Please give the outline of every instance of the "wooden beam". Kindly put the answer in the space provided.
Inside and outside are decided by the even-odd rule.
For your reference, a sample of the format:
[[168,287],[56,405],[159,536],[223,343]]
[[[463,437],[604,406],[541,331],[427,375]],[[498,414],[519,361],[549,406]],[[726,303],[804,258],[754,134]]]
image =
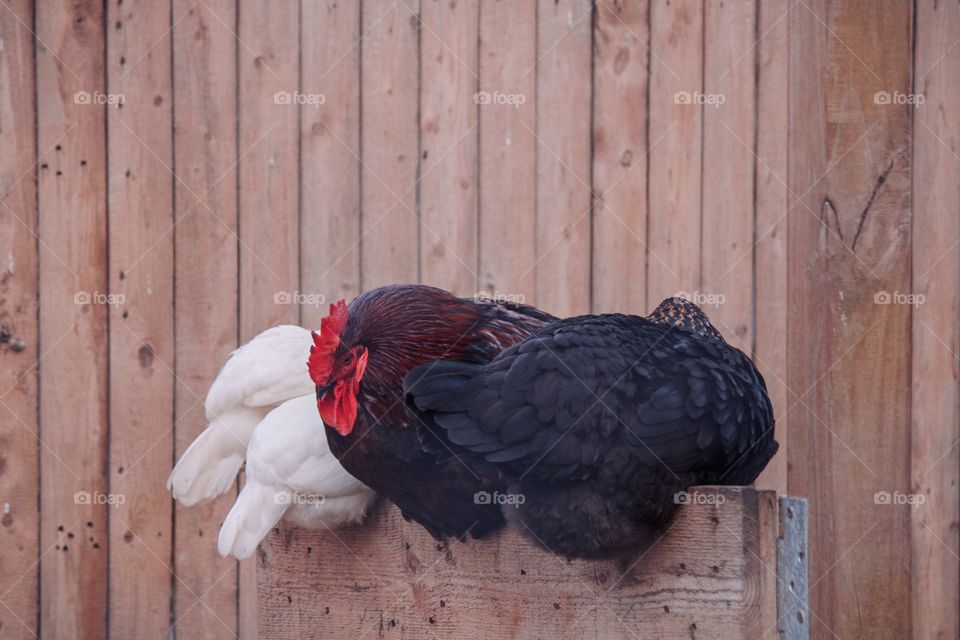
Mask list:
[[645,555],[617,560],[566,560],[548,552],[509,528],[483,541],[439,543],[418,525],[404,521],[395,507],[383,503],[364,526],[331,532],[282,527],[267,537],[258,554],[260,636],[281,639],[311,636],[358,638],[380,634],[385,637],[532,638],[627,637],[638,634],[645,637],[674,638],[706,635],[715,639],[776,637],[776,556],[779,517],[775,494],[736,487],[701,487],[690,491],[706,499],[683,506],[667,535]]
[[914,107],[895,97],[911,95],[912,3],[897,0],[836,2],[818,0],[791,5],[789,33],[789,93],[788,352],[790,493],[811,500],[811,622],[814,637],[906,638],[911,632],[910,524],[912,506],[891,498],[912,494],[910,415],[911,312],[905,296],[910,293],[911,209],[911,121]]

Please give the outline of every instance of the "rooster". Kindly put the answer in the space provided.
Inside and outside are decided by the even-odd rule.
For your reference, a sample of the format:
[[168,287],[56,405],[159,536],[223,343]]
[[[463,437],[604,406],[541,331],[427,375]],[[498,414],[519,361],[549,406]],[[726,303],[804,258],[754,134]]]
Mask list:
[[696,484],[751,484],[777,450],[773,416],[764,381],[749,357],[726,342],[696,305],[677,298],[667,300],[648,318],[618,314],[574,317],[553,323],[485,364],[452,359],[416,367],[403,380],[407,408],[425,431],[442,440],[469,464],[492,465],[505,476],[506,495],[498,500],[510,524],[553,551],[569,557],[602,557],[650,547],[661,535],[680,501],[677,494]]
[[490,361],[505,348],[528,337],[554,318],[531,307],[489,300],[459,298],[443,290],[419,285],[392,285],[374,289],[359,296],[348,307],[343,300],[331,306],[329,315],[323,319],[309,358],[309,373],[315,384],[318,410],[323,420],[330,449],[349,472],[398,506],[405,518],[415,520],[437,538],[474,536],[482,537],[504,523],[499,509],[476,497],[499,488],[501,481],[500,470],[482,460],[463,461],[437,440],[421,441],[403,406],[402,381],[405,374],[418,365],[447,357],[480,365]]
[[209,425],[191,444],[178,461],[166,484],[176,499],[187,507],[221,494],[232,488],[243,463],[247,463],[247,482],[222,527],[218,544],[221,555],[249,556],[266,533],[282,516],[296,524],[317,527],[332,527],[362,520],[374,496],[373,492],[345,471],[330,453],[314,406],[314,389],[305,364],[313,341],[309,330],[284,324],[267,330],[233,352],[211,386],[204,403]]

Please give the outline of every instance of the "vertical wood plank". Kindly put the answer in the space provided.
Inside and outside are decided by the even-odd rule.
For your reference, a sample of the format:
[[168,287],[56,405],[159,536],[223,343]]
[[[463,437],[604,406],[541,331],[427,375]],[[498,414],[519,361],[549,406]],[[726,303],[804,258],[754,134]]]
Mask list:
[[172,503],[162,489],[169,471],[169,453],[173,447],[173,368],[174,363],[172,145],[170,3],[158,2],[149,4],[107,3],[109,30],[107,36],[107,84],[110,95],[124,96],[123,108],[107,109],[110,290],[123,297],[122,303],[110,306],[110,428],[109,460],[111,493],[124,498],[110,511],[109,634],[117,638],[162,637],[170,625]]
[[[175,169],[178,176],[175,189],[175,295],[176,321],[175,458],[179,457],[206,425],[203,403],[204,394],[238,339],[237,205],[237,110],[236,55],[236,6],[229,0],[195,3],[190,0],[174,0],[174,67]],[[219,558],[215,545],[220,523],[233,500],[232,494],[188,508],[175,507],[174,588],[174,631],[177,638],[234,638],[237,634],[237,563]]]
[[35,637],[38,632],[38,604],[39,515],[37,510],[39,486],[38,398],[37,394],[38,320],[37,312],[38,278],[36,185],[37,161],[35,118],[34,38],[31,30],[34,16],[32,2],[20,1],[9,4],[0,17],[0,147],[4,150],[0,157],[0,254],[3,260],[0,276],[0,416],[0,448],[2,452],[2,471],[0,475],[0,494],[4,503],[4,512],[0,518],[0,544],[4,550],[4,560],[0,568],[0,626],[3,636],[18,640]]
[[757,81],[755,206],[756,210],[754,262],[753,272],[755,292],[754,358],[765,380],[777,420],[775,428],[780,450],[755,483],[759,487],[774,489],[781,495],[787,494],[787,420],[786,409],[789,403],[786,381],[786,334],[787,302],[786,265],[787,149],[787,22],[788,0],[757,2]]
[[517,301],[534,302],[534,277],[536,257],[536,137],[536,47],[537,19],[536,2],[529,0],[520,3],[480,2],[480,91],[492,96],[496,92],[513,98],[514,105],[480,105],[479,174],[479,270],[481,291],[490,296],[513,296]]
[[647,113],[649,54],[649,2],[624,3],[614,0],[603,0],[598,5],[594,32],[595,50],[593,85],[593,158],[592,163],[594,199],[592,285],[593,312],[646,313],[647,154]]
[[344,3],[337,0],[305,0],[301,3],[302,93],[323,96],[325,101],[319,107],[301,105],[301,180],[300,278],[302,291],[317,296],[301,306],[301,322],[308,327],[317,327],[328,310],[320,301],[332,302],[342,298],[349,300],[359,294],[360,230],[360,149],[359,143],[360,3]]
[[753,347],[753,306],[754,190],[756,103],[756,0],[726,0],[725,2],[704,2],[704,77],[702,198],[701,291],[705,296],[701,301],[728,341],[749,353]]
[[477,208],[478,134],[477,130],[478,44],[478,0],[424,0],[421,7],[420,90],[420,153],[421,157],[420,210],[420,271],[423,282],[463,295],[473,295],[477,290]]
[[[834,3],[819,0],[791,6],[789,41],[789,164],[788,283],[791,308],[788,317],[788,384],[798,397],[789,418],[789,493],[811,498],[811,624],[814,636],[909,638],[911,626],[910,557],[911,505],[892,500],[896,494],[912,494],[910,470],[910,307],[895,296],[910,291],[911,105],[875,100],[877,92],[911,94],[912,4],[895,1]],[[883,490],[891,500],[875,497]]]
[[299,0],[242,0],[239,6],[240,18],[239,39],[243,46],[239,53],[239,111],[240,303],[240,338],[243,343],[261,331],[279,323],[297,322],[299,313],[295,298],[276,294],[295,292],[299,284],[299,106],[316,103],[320,97],[301,93],[299,85]]
[[[300,0],[242,0],[239,4],[239,40],[243,47],[239,52],[239,174],[240,250],[240,342],[244,343],[271,326],[299,322],[298,297],[289,294],[299,291],[299,167],[300,105],[318,105],[321,97],[300,92],[299,79]],[[240,639],[256,639],[256,566],[253,558],[240,563],[239,596]]]
[[40,380],[41,494],[41,629],[44,636],[96,638],[106,636],[107,531],[108,489],[105,475],[108,423],[108,305],[105,162],[104,16],[102,2],[85,1],[66,5],[45,0],[37,3],[37,60],[38,148],[54,150],[39,173],[39,232],[44,250],[40,255],[40,347],[43,358]]
[[419,92],[419,0],[363,0],[362,8],[361,101],[361,155],[363,166],[361,181],[361,289],[366,290],[382,285],[401,282],[417,282],[419,278],[419,260],[417,202],[417,181],[419,166],[418,100]]
[[592,3],[587,0],[540,0],[538,4],[537,61],[537,199],[536,214],[537,236],[536,290],[537,304],[546,311],[563,316],[587,313],[590,307],[591,195],[591,135]]
[[702,136],[702,109],[694,97],[703,91],[703,0],[677,0],[669,3],[654,2],[651,7],[650,121],[649,178],[650,189],[649,204],[647,296],[652,305],[679,292],[696,293],[700,287]]
[[915,39],[914,91],[926,98],[913,114],[913,216],[912,293],[923,298],[923,303],[912,310],[912,490],[926,497],[923,505],[911,510],[913,626],[913,638],[960,638],[957,603],[960,599],[960,566],[956,523],[960,520],[960,452],[956,446],[960,435],[960,391],[957,380],[957,358],[960,335],[958,293],[960,289],[960,166],[960,77],[956,76],[960,63],[960,9],[955,3],[917,3]]

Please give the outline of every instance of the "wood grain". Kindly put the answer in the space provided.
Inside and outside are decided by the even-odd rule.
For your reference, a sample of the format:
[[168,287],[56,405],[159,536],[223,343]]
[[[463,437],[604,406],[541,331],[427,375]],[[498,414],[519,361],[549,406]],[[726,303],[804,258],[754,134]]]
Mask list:
[[693,293],[699,292],[701,270],[700,249],[701,245],[702,107],[694,102],[696,94],[703,91],[703,0],[680,0],[667,3],[654,2],[651,6],[651,48],[649,114],[650,139],[648,156],[650,193],[649,204],[647,299],[657,301],[680,292]]
[[[236,69],[236,4],[227,0],[197,4],[187,0],[174,0],[174,67],[175,167],[178,177],[175,190],[175,332],[176,338],[175,459],[206,426],[203,402],[208,387],[238,340],[237,130],[237,74],[223,71]],[[237,563],[219,558],[215,544],[221,522],[234,498],[227,496],[189,508],[175,507],[175,520],[173,629],[177,638],[235,638],[237,634]]]
[[753,272],[755,292],[754,333],[754,359],[765,380],[776,418],[776,436],[781,448],[755,483],[759,487],[773,489],[782,495],[787,493],[787,459],[788,433],[786,409],[789,403],[786,381],[786,359],[787,285],[786,280],[787,172],[787,12],[789,4],[787,0],[776,0],[757,4],[757,81],[755,192],[755,229],[753,257]]
[[417,182],[420,164],[418,115],[419,77],[418,55],[420,38],[419,0],[364,0],[362,7],[361,99],[362,103],[361,154],[363,165],[361,180],[361,290],[394,283],[417,282],[419,278],[419,261],[417,203]]
[[[321,2],[305,1],[301,3],[301,92],[324,96],[324,103],[317,107],[306,105],[301,106],[301,156],[300,285],[304,294],[317,296],[301,305],[301,321],[304,326],[316,328],[327,312],[327,304],[340,299],[350,300],[360,292],[360,101],[360,3],[344,3],[337,0]],[[324,37],[313,37],[322,32]]]
[[[775,618],[775,602],[761,589],[770,589],[766,565],[775,566],[774,548],[778,532],[774,494],[742,488],[703,488],[698,490],[717,497],[719,503],[684,506],[667,536],[645,556],[607,561],[568,561],[553,555],[509,529],[484,541],[438,543],[417,525],[404,522],[395,508],[382,506],[366,525],[332,533],[288,528],[273,531],[259,552],[260,635],[273,638],[348,637],[563,638],[632,636],[677,638],[708,633],[710,638],[741,638]],[[767,627],[767,637],[778,637]]]
[[65,5],[45,0],[36,4],[36,30],[40,44],[36,52],[38,149],[54,151],[43,159],[38,179],[39,235],[43,240],[39,261],[40,331],[39,342],[42,359],[40,382],[41,496],[40,562],[41,632],[48,637],[100,638],[106,636],[107,556],[108,484],[106,478],[108,419],[108,310],[105,121],[104,16],[101,2],[86,1]]
[[587,313],[590,307],[591,189],[590,121],[591,103],[590,86],[592,51],[592,4],[586,0],[540,0],[538,4],[537,59],[537,188],[536,223],[537,260],[535,269],[537,306],[560,317]]
[[479,261],[480,291],[491,297],[509,297],[520,302],[534,304],[536,251],[536,47],[537,19],[536,2],[531,0],[519,3],[480,2],[480,48],[479,61],[480,91],[492,95],[496,92],[505,96],[513,96],[514,106],[481,105],[479,116]]
[[598,4],[594,32],[593,109],[593,150],[592,165],[594,198],[592,283],[593,313],[616,312],[646,314],[647,221],[647,105],[650,34],[648,2],[623,3],[616,0],[606,0]]
[[479,81],[478,70],[479,0],[460,0],[456,2],[425,0],[421,4],[420,87],[420,272],[423,283],[440,287],[460,295],[472,295],[477,292],[477,243],[478,105],[475,98]]
[[709,297],[702,301],[710,317],[730,343],[747,352],[753,349],[753,307],[754,303],[753,262],[755,211],[754,197],[756,105],[756,3],[752,0],[704,2],[704,48],[703,93],[707,101],[703,108],[701,259],[701,293],[715,296],[712,305]]
[[[299,81],[300,0],[242,0],[239,4],[238,55],[239,83],[239,194],[240,342],[245,343],[267,328],[280,324],[297,324],[299,320],[299,235],[300,105],[320,105],[320,96],[301,92]],[[239,607],[240,640],[255,640],[256,623],[255,564],[251,560],[240,562]]]
[[295,297],[299,284],[299,102],[313,106],[319,97],[299,91],[299,0],[241,0],[239,7],[239,39],[244,44],[238,52],[239,82],[239,122],[240,296],[240,341],[245,342],[272,325],[298,322],[299,312]]
[[0,635],[16,640],[35,637],[38,631],[39,527],[38,505],[40,497],[38,423],[38,260],[36,187],[37,161],[35,117],[36,109],[33,37],[27,25],[33,25],[33,3],[22,1],[9,4],[0,17],[0,42],[4,43],[0,63],[0,146],[4,151],[0,156],[0,254],[6,259],[0,277],[0,415],[0,493],[3,497],[4,512],[0,521],[0,544],[4,550],[0,576]]
[[832,3],[820,0],[791,7],[789,69],[789,152],[788,284],[791,309],[788,318],[788,385],[798,397],[789,416],[789,493],[811,499],[811,627],[815,638],[870,636],[876,638],[909,638],[911,628],[910,555],[911,505],[877,501],[876,492],[911,494],[910,455],[910,306],[897,303],[884,304],[885,296],[910,291],[911,106],[874,101],[877,91],[911,93],[912,4],[893,1]]
[[[110,425],[109,456],[110,492],[125,499],[110,511],[108,622],[110,636],[120,638],[157,638],[165,635],[170,624],[172,519],[172,503],[158,488],[163,486],[169,471],[169,453],[173,448],[174,339],[173,278],[173,149],[171,73],[170,3],[159,2],[146,5],[108,3],[108,92],[124,96],[123,108],[107,109],[109,245],[109,289],[124,297],[121,304],[110,305]],[[79,544],[90,544],[93,537],[84,535]]]
[[923,506],[911,510],[912,561],[910,565],[914,638],[960,637],[957,602],[960,598],[960,565],[956,522],[960,521],[960,452],[956,446],[960,437],[960,391],[957,380],[957,352],[960,336],[958,292],[960,288],[960,221],[956,213],[960,208],[960,121],[960,81],[955,70],[960,67],[960,50],[953,46],[960,38],[960,9],[954,4],[917,3],[913,89],[926,100],[913,114],[913,152],[912,293],[923,298],[924,302],[912,310],[912,385],[911,488],[926,498]]

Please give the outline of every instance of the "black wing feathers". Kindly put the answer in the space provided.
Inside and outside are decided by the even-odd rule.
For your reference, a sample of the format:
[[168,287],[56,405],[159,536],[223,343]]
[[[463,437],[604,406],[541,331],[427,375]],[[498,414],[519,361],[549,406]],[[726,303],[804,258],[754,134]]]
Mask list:
[[751,482],[777,449],[773,437],[773,415],[762,379],[747,356],[726,343],[693,335],[688,331],[631,316],[607,315],[572,318],[554,323],[506,351],[486,366],[446,363],[424,365],[408,374],[404,386],[409,405],[428,429],[442,431],[449,442],[482,455],[487,461],[504,465],[508,472],[546,479],[582,479],[590,477],[615,452],[625,448],[633,459],[649,465],[665,465],[673,474],[704,470],[704,481]]

